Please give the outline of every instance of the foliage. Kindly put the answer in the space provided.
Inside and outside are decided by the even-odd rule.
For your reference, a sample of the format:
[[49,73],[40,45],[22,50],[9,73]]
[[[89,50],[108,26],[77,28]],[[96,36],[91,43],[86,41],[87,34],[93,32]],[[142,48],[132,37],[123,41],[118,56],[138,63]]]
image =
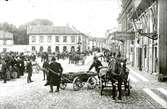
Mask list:
[[13,33],[14,39],[14,44],[28,44],[29,38],[28,40],[27,30],[27,26],[32,25],[53,25],[53,22],[50,21],[46,19],[36,19],[32,21],[25,24],[21,25],[17,28],[15,25],[7,23],[8,22],[0,23],[0,30],[2,30]]

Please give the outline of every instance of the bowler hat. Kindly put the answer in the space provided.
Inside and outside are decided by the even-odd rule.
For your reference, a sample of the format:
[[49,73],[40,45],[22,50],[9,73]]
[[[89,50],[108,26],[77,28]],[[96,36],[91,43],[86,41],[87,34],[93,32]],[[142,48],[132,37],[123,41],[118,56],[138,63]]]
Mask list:
[[93,60],[98,59],[96,55],[94,58],[95,59]]
[[55,57],[52,57],[51,61],[55,61],[56,60]]

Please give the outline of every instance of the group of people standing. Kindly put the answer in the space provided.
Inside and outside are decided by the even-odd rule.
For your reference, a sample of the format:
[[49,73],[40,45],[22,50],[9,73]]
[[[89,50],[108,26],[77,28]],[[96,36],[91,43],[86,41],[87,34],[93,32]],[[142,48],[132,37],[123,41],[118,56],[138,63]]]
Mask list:
[[24,73],[27,72],[28,74],[27,81],[28,83],[33,81],[31,80],[32,72],[32,66],[31,61],[33,58],[33,56],[25,56],[23,53],[19,54],[15,53],[11,52],[13,53],[9,53],[1,54],[0,57],[0,79],[2,79],[4,83],[5,83],[10,80],[12,79],[21,78],[19,77],[24,76]]

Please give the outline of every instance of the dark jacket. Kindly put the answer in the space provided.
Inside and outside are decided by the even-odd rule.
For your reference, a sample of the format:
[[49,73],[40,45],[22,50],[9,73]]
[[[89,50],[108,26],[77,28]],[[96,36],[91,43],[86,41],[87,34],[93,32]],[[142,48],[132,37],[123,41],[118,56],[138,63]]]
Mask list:
[[46,61],[44,62],[42,67],[47,69],[48,67],[49,69],[49,63]]
[[89,72],[94,66],[96,71],[98,74],[100,70],[100,68],[98,67],[102,66],[101,62],[98,60],[97,60],[93,62],[89,69]]
[[[52,62],[49,66],[49,84],[51,84],[55,86],[58,86],[56,85],[60,84],[61,77],[63,70],[63,69],[60,63],[54,62]],[[53,73],[53,71],[54,71],[54,72]]]
[[33,63],[29,62],[27,64],[27,72],[31,74],[32,74],[32,64]]
[[4,63],[3,61],[1,70],[2,74],[6,74],[7,70],[7,65],[5,61]]

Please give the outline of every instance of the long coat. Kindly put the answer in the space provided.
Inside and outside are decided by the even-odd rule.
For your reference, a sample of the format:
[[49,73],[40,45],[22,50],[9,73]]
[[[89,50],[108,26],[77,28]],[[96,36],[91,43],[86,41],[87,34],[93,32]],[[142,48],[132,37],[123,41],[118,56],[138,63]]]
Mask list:
[[[52,62],[49,66],[49,84],[55,86],[59,85],[61,80],[61,76],[63,71],[63,69],[60,63],[54,62]],[[52,72],[53,71],[55,72]]]
[[32,77],[32,64],[33,63],[29,62],[27,64],[27,71],[30,77],[31,75]]
[[3,75],[6,75],[7,71],[7,64],[8,63],[4,62],[3,61],[1,71]]

